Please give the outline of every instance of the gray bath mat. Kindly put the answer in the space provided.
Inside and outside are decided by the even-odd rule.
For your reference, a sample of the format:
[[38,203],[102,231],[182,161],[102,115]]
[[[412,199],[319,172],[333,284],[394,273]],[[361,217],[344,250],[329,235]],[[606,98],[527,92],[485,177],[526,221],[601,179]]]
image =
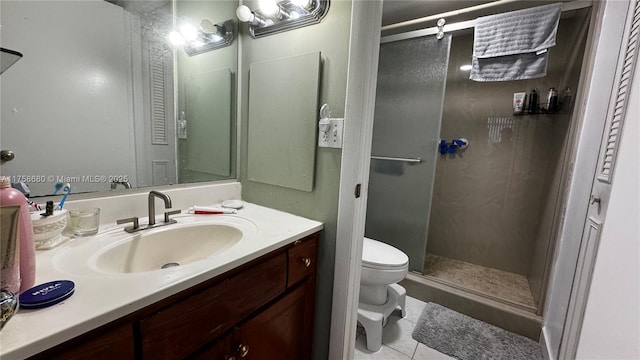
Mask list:
[[454,311],[434,303],[427,303],[412,335],[414,339],[440,352],[462,360],[495,359],[516,359],[521,360],[542,359],[540,345],[532,340]]

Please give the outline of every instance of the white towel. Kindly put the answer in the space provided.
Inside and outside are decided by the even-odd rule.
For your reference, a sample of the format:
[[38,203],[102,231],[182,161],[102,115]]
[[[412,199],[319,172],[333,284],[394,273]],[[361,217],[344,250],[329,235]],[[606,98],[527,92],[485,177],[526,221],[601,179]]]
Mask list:
[[545,76],[548,62],[548,49],[555,45],[556,34],[561,11],[561,3],[542,6],[478,18],[475,25],[474,39],[473,66],[469,78],[476,81],[505,81],[527,79]]

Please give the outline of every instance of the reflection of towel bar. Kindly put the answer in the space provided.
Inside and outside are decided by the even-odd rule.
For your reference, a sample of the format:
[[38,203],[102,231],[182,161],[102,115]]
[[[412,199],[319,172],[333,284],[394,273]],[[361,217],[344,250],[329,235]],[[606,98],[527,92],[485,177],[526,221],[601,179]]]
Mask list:
[[371,156],[371,159],[382,160],[393,161],[397,161],[413,163],[419,163],[422,161],[421,158],[405,158],[391,157]]

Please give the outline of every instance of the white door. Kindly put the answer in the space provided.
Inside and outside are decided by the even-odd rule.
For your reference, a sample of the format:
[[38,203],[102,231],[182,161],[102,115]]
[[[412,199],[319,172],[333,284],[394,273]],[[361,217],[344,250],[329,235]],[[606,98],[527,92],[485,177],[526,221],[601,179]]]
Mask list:
[[142,64],[141,75],[142,107],[140,115],[137,117],[136,136],[138,175],[138,186],[151,186],[175,184],[177,180],[176,147],[175,125],[173,101],[173,54],[161,44],[154,43],[144,28],[142,32],[143,46],[141,53]]

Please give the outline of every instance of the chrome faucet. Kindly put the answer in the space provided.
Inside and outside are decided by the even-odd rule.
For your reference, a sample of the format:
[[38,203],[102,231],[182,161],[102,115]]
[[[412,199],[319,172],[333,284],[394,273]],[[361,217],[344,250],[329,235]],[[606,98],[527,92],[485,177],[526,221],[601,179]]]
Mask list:
[[142,230],[176,223],[176,219],[170,219],[169,216],[181,213],[181,210],[168,211],[164,212],[164,222],[156,225],[155,214],[155,197],[159,198],[163,200],[165,209],[172,207],[171,200],[169,196],[163,193],[153,190],[149,192],[148,199],[148,216],[149,221],[147,227],[140,227],[138,217],[135,217],[117,220],[116,224],[132,223],[133,225],[124,229],[126,232],[133,233]]
[[149,192],[148,198],[149,226],[150,227],[156,224],[155,219],[155,197],[161,198],[164,202],[165,209],[172,207],[171,200],[169,196],[157,191],[153,190]]

